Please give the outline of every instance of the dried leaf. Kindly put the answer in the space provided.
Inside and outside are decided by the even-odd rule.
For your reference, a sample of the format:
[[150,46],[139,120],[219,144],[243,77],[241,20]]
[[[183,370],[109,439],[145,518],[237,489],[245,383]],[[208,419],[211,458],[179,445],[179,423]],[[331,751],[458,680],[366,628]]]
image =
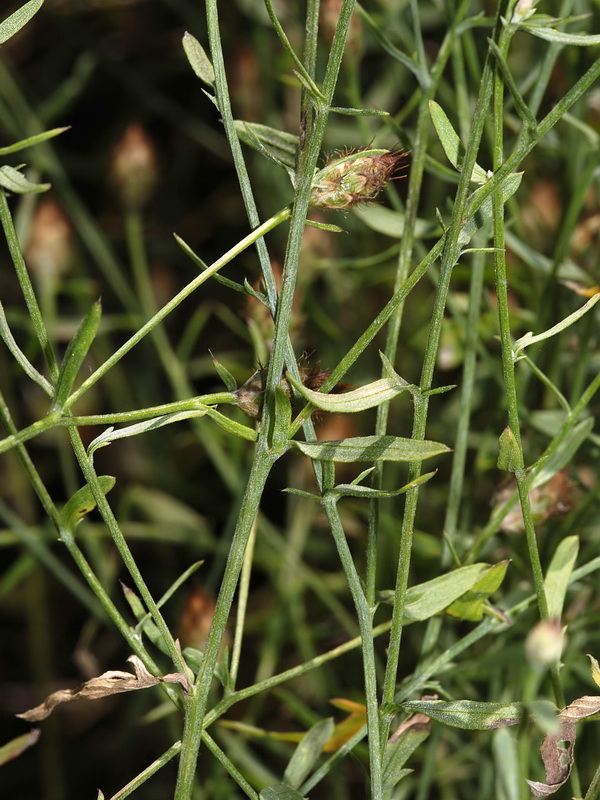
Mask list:
[[559,713],[558,718],[560,725],[559,732],[552,734],[548,734],[544,737],[540,750],[546,773],[546,783],[531,781],[527,781],[533,794],[538,797],[546,797],[556,792],[568,780],[573,762],[573,753],[576,737],[575,722],[598,713],[600,709],[600,696],[584,696],[574,701]]
[[191,687],[188,678],[181,673],[173,673],[160,677],[156,677],[151,674],[137,656],[133,655],[127,659],[133,666],[135,674],[118,670],[110,670],[86,682],[76,689],[60,690],[49,695],[42,704],[17,716],[30,722],[36,722],[44,719],[49,716],[57,705],[77,699],[86,699],[95,700],[115,694],[151,687],[163,682],[180,684],[187,693]]
[[[548,734],[544,737],[540,750],[546,773],[546,783],[526,780],[533,794],[537,797],[545,797],[555,793],[568,779],[573,761],[573,752],[576,736],[575,727],[573,723],[566,721],[561,724],[559,733],[552,735]],[[567,746],[562,745],[566,742]]]
[[559,713],[559,720],[567,722],[575,722],[600,712],[600,696],[584,696],[575,700],[563,710]]

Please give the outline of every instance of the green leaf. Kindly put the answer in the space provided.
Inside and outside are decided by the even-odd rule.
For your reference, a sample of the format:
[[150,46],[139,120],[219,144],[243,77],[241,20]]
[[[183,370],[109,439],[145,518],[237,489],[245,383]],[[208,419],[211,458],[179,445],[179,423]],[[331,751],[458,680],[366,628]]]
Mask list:
[[285,784],[276,784],[261,790],[259,796],[260,800],[304,800],[303,796],[295,789]]
[[518,749],[516,740],[506,728],[499,728],[494,735],[492,744],[496,778],[496,800],[520,800],[521,794],[519,776],[520,767]]
[[551,28],[543,27],[527,24],[520,26],[520,29],[547,41],[565,45],[588,46],[596,45],[600,44],[600,34],[590,35],[564,32]]
[[233,375],[211,354],[212,363],[215,370],[229,392],[234,392],[238,389],[237,383]]
[[265,125],[235,119],[235,128],[240,140],[244,142],[272,160],[291,171],[295,170],[295,162],[299,141],[297,136]]
[[577,558],[579,547],[579,536],[569,536],[562,540],[557,547],[546,574],[544,584],[548,607],[548,614],[551,619],[560,619],[569,582]]
[[49,139],[53,138],[70,129],[71,126],[64,126],[40,133],[4,147],[0,148],[0,156],[11,154],[36,145]]
[[39,10],[43,4],[44,0],[31,0],[28,2],[0,23],[0,45],[2,45],[18,32]]
[[92,455],[98,448],[106,446],[119,439],[139,435],[182,420],[203,416],[209,411],[208,407],[199,406],[197,409],[164,415],[148,420],[147,420],[116,430],[112,426],[108,428],[101,434],[92,441],[88,447],[88,454]]
[[416,479],[395,490],[379,490],[367,486],[357,485],[357,483],[336,485],[331,491],[333,495],[372,499],[375,498],[389,498],[397,496],[425,483],[436,475],[436,470],[422,475]]
[[40,729],[33,729],[25,734],[15,738],[0,747],[0,766],[21,755],[28,748],[36,744],[40,736]]
[[[60,513],[61,525],[67,530],[72,532],[81,521],[83,517],[92,511],[96,506],[96,502],[94,498],[90,487],[87,485],[79,489],[67,502]],[[99,483],[102,491],[105,496],[114,486],[117,480],[112,476],[102,475],[98,477]]]
[[284,782],[296,790],[310,773],[323,752],[323,748],[334,732],[334,722],[332,718],[327,718],[316,723],[309,730],[298,745],[285,770],[283,778]]
[[530,485],[530,489],[536,488],[543,485],[557,473],[570,463],[576,452],[592,431],[594,424],[594,418],[586,418],[576,425],[551,456],[540,464],[539,468],[536,467],[535,476]]
[[418,715],[411,715],[390,738],[385,748],[383,760],[383,779],[384,795],[390,793],[400,781],[404,777],[413,770],[404,769],[404,765],[408,759],[430,734],[430,724],[428,719],[424,719]]
[[[434,126],[446,155],[451,164],[460,172],[462,171],[462,164],[465,153],[465,149],[460,139],[447,116],[439,104],[432,100],[429,100],[429,110]],[[471,181],[476,183],[483,184],[488,181],[488,175],[486,171],[476,163],[472,169]]]
[[311,227],[320,230],[336,233],[345,233],[346,231],[338,225],[320,222],[313,220],[307,219],[305,223],[308,227]]
[[485,702],[466,700],[453,701],[431,700],[420,700],[401,703],[400,708],[407,712],[420,712],[431,718],[450,726],[468,730],[488,730],[516,724],[521,720],[523,705],[519,702],[508,703],[498,702]]
[[398,394],[409,389],[416,389],[398,376],[394,379],[389,377],[378,380],[354,390],[338,394],[327,394],[309,389],[300,382],[296,380],[288,373],[285,377],[305,399],[318,408],[333,413],[354,413],[378,406],[390,400]]
[[330,106],[328,111],[342,115],[355,116],[390,116],[389,112],[381,109],[363,109],[347,107],[342,107]]
[[539,334],[535,335],[530,331],[516,341],[513,346],[513,359],[515,362],[523,357],[522,351],[527,347],[533,344],[547,339],[563,331],[569,327],[581,317],[594,307],[596,303],[600,301],[600,293],[594,295],[582,306],[574,312],[549,329]]
[[[211,406],[208,406],[204,412],[224,430],[248,441],[257,442],[258,434],[254,428],[244,425],[221,413]],[[196,416],[195,411],[193,416]]]
[[142,631],[146,634],[148,638],[162,653],[169,654],[169,650],[159,629],[151,618],[139,597],[134,591],[122,583],[121,584],[125,598],[133,613]]
[[[378,204],[367,204],[354,207],[352,211],[360,220],[372,230],[378,233],[395,238],[402,238],[404,231],[405,219],[404,214],[390,209]],[[418,239],[427,238],[439,234],[439,226],[432,222],[417,218],[414,229],[414,236]]]
[[27,194],[46,192],[52,186],[48,183],[44,184],[37,184],[30,181],[17,169],[7,165],[0,167],[0,186],[10,192],[17,194]]
[[510,427],[506,427],[500,436],[499,441],[499,452],[497,462],[498,469],[514,473],[518,469],[521,462],[521,453],[519,445],[513,432]]
[[480,621],[488,605],[487,600],[500,586],[505,576],[507,568],[510,562],[506,560],[491,566],[470,590],[445,609],[446,613],[463,620],[472,621]]
[[323,442],[309,442],[293,441],[292,445],[310,458],[331,461],[345,462],[366,461],[421,461],[428,458],[445,453],[450,452],[450,448],[441,443],[423,440],[414,440],[386,435],[349,438]]
[[[474,587],[490,568],[490,564],[478,563],[471,565],[465,566],[412,587],[408,589],[407,593],[403,620],[404,624],[425,620],[443,611],[452,603]],[[379,593],[379,598],[384,602],[395,603],[395,593],[392,589]]]
[[[406,624],[427,619],[443,610],[452,602],[473,586],[489,565],[485,564],[473,564],[458,569],[430,580],[409,588],[407,592],[403,622]],[[379,601],[394,604],[396,595],[394,590],[384,590],[378,593]]]
[[183,37],[182,43],[187,58],[196,76],[206,84],[212,87],[215,81],[215,73],[211,62],[203,47],[195,37],[187,31]]
[[49,412],[50,414],[62,411],[67,401],[75,380],[93,342],[101,319],[102,310],[101,301],[97,300],[93,305],[80,324],[75,334],[69,343],[63,359],[57,381],[53,400]]

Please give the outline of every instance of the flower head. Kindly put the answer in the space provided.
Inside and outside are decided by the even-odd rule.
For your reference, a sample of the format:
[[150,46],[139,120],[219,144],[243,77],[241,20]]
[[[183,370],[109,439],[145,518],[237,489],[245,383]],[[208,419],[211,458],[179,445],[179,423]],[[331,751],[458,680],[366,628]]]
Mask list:
[[395,175],[408,153],[377,149],[345,153],[329,162],[315,175],[311,195],[311,206],[338,209],[347,209],[359,204],[374,201],[383,187],[395,177],[402,177]]

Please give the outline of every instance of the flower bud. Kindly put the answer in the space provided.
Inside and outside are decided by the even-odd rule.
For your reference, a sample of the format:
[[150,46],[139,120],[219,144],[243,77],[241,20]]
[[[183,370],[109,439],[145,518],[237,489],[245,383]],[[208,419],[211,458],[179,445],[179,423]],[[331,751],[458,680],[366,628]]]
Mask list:
[[395,177],[401,162],[405,159],[407,154],[403,152],[397,153],[387,150],[365,150],[352,153],[346,153],[328,163],[315,177],[311,194],[311,206],[338,209],[346,209],[365,202],[373,202],[383,187]]
[[69,269],[73,257],[72,236],[72,230],[69,222],[59,205],[53,199],[43,199],[37,206],[33,220],[30,238],[26,251],[27,260],[33,271],[40,282],[46,284],[52,284],[59,280]]
[[565,642],[565,629],[558,618],[537,623],[529,633],[525,643],[525,651],[528,662],[535,669],[542,669],[558,662],[560,658]]
[[143,128],[137,124],[130,124],[113,151],[110,169],[110,178],[123,206],[131,210],[139,210],[149,201],[155,186],[157,175],[157,160],[154,146]]

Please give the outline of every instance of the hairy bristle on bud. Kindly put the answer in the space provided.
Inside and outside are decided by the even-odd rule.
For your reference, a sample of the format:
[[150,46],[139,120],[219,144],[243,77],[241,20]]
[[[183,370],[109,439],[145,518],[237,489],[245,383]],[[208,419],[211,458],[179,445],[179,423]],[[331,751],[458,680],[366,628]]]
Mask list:
[[362,203],[374,202],[381,189],[391,180],[403,176],[398,174],[398,170],[403,166],[408,154],[404,152],[395,152],[388,150],[365,150],[352,153],[346,153],[330,161],[315,177],[311,194],[311,206],[338,209],[347,209]]

